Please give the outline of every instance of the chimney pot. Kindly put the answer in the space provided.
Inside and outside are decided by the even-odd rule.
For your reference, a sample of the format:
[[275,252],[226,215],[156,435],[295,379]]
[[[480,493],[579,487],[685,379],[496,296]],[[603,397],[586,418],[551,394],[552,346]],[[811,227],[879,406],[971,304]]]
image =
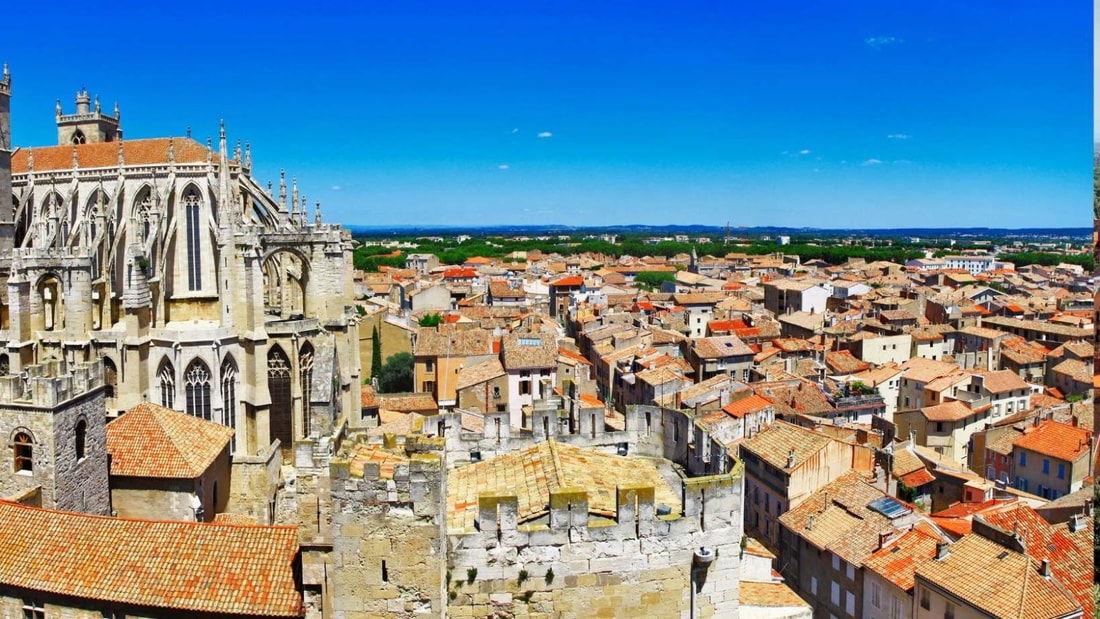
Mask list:
[[1041,564],[1040,573],[1043,578],[1047,579],[1051,578],[1051,574],[1050,563],[1049,559],[1043,559]]
[[936,551],[935,560],[940,561],[944,560],[948,556],[948,552],[947,550],[948,546],[948,542],[941,541],[936,544]]

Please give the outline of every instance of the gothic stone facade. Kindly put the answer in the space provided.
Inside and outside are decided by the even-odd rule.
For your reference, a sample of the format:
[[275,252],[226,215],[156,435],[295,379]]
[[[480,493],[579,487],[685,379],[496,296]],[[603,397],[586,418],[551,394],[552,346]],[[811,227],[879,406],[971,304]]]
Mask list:
[[102,360],[107,414],[118,414],[146,399],[235,428],[234,459],[266,459],[277,439],[287,460],[296,440],[327,435],[359,407],[358,325],[351,299],[353,269],[349,234],[338,226],[321,223],[319,202],[311,222],[295,181],[288,204],[285,174],[276,195],[253,180],[250,148],[228,150],[223,124],[217,150],[186,137],[123,140],[118,109],[106,115],[86,92],[78,93],[74,115],[55,111],[60,145],[12,149],[10,123],[11,79],[6,67],[0,85],[0,196],[11,195],[12,210],[0,209],[0,374],[19,373],[32,364],[54,359],[72,363]]

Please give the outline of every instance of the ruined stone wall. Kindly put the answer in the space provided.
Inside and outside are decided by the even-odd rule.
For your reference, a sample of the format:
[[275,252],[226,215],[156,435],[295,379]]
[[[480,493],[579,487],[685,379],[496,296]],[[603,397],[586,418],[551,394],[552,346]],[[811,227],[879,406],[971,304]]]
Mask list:
[[381,478],[377,464],[367,464],[362,477],[351,475],[347,460],[334,459],[330,466],[333,500],[331,565],[326,586],[331,605],[326,616],[335,619],[400,618],[416,616],[443,616],[444,545],[441,508],[445,494],[442,460],[437,454],[416,454],[411,461],[396,465],[391,479]]
[[[448,617],[627,617],[638,616],[665,617],[687,616],[692,599],[690,587],[696,586],[695,604],[698,617],[737,617],[739,587],[739,544],[741,536],[740,477],[733,474],[685,480],[683,515],[656,516],[652,487],[618,487],[618,507],[616,519],[599,519],[588,515],[587,493],[579,487],[552,492],[547,524],[516,525],[516,496],[484,495],[479,500],[479,531],[448,535]],[[704,546],[715,559],[706,567],[694,556]]]

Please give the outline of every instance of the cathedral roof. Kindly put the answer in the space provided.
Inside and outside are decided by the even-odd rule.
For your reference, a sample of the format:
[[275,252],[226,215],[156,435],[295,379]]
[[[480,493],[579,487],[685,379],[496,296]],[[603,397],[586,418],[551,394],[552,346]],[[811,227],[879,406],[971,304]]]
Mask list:
[[193,479],[202,475],[229,443],[234,431],[230,428],[148,402],[144,402],[106,425],[107,449],[111,459],[110,474],[116,476]]
[[293,565],[298,551],[297,529],[293,527],[227,525],[114,518],[48,510],[0,501],[0,582],[23,589],[88,599],[189,612],[260,616],[301,616],[302,602],[295,584]]
[[[12,174],[26,174],[31,167],[31,157],[33,153],[33,168],[35,172],[68,170],[73,168],[73,153],[75,149],[78,167],[84,169],[117,167],[119,160],[119,147],[121,143],[123,160],[127,166],[168,164],[169,145],[171,141],[175,163],[181,164],[206,163],[208,154],[207,147],[190,138],[176,137],[92,143],[43,147],[20,148],[12,155]],[[215,163],[220,160],[216,151],[212,156]]]

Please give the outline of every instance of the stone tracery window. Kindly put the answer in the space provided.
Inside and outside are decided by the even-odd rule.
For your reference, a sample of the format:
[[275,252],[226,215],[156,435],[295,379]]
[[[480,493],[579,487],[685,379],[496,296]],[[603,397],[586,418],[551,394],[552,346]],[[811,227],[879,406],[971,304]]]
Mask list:
[[303,421],[303,436],[309,436],[310,432],[312,392],[312,383],[314,360],[314,350],[311,344],[307,342],[301,347],[299,354],[299,371],[300,385],[302,397]]
[[186,397],[186,412],[191,415],[207,421],[211,421],[211,377],[210,372],[205,363],[197,359],[190,364],[184,376]]
[[197,291],[202,288],[201,271],[201,241],[200,210],[201,200],[198,190],[192,186],[186,190],[183,201],[184,205],[187,241],[187,260],[188,290]]
[[161,401],[162,406],[169,409],[174,408],[175,382],[174,369],[169,361],[165,360],[161,365],[158,375],[158,381],[160,389]]
[[[232,357],[227,357],[221,368],[221,391],[223,406],[223,415],[222,424],[235,430],[236,415],[238,404],[236,395],[237,391],[238,369]],[[236,452],[236,431],[231,440],[230,453]]]

